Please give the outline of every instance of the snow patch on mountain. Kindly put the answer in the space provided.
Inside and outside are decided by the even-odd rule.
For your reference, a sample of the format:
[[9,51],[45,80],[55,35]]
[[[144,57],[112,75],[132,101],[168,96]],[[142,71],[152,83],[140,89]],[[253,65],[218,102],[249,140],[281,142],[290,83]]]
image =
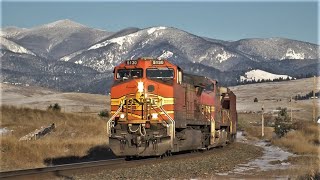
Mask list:
[[216,49],[216,48],[205,52],[205,54],[202,54],[204,55],[198,57],[199,61],[200,62],[210,59],[214,59],[218,61],[219,63],[223,63],[222,62],[227,60],[232,57],[236,57],[236,55],[228,52],[223,49],[224,48]]
[[84,62],[81,60],[79,60],[74,63],[78,64],[82,64]]
[[224,53],[220,53],[216,55],[216,59],[221,63],[224,61],[228,60],[230,58],[235,56],[235,55],[228,53],[225,51],[222,52]]
[[288,48],[286,53],[281,59],[281,60],[286,59],[305,59],[305,54],[303,53],[296,53],[293,49],[289,48]]
[[157,58],[162,59],[167,59],[172,57],[174,53],[170,51],[163,51],[163,54],[162,54]]
[[71,54],[63,57],[59,59],[62,61],[68,61],[78,55],[85,51],[85,49],[78,51]]
[[147,31],[149,35],[155,32],[155,31],[162,30],[166,29],[166,27],[160,27],[162,26],[158,27],[153,27],[148,29]]
[[35,56],[35,54],[29,50],[19,45],[12,41],[5,39],[7,38],[0,37],[0,49],[4,49],[3,48],[16,53],[25,54],[29,54]]
[[280,78],[287,79],[289,77],[291,79],[293,78],[287,75],[279,75],[270,73],[262,70],[256,69],[257,70],[253,70],[246,72],[244,76],[240,76],[240,81],[245,81],[245,80],[249,81],[258,80],[263,80],[261,79],[268,80],[268,79],[272,80]]
[[138,35],[138,33],[134,33],[124,36],[119,37],[110,39],[105,41],[101,43],[96,44],[90,47],[88,50],[96,49],[107,46],[108,45],[114,43],[118,44],[120,46],[119,49],[123,49],[122,48],[124,44],[125,43],[132,44],[134,41],[134,37],[137,37]]

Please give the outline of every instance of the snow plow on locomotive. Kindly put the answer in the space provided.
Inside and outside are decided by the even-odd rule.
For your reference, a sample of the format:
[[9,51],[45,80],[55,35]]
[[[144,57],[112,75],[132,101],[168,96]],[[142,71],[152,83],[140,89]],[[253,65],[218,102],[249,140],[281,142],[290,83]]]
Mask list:
[[107,128],[109,141],[109,146],[115,155],[120,156],[160,156],[168,153],[191,150],[203,149],[207,149],[218,146],[223,146],[234,139],[236,135],[237,118],[236,105],[236,97],[232,91],[224,87],[219,87],[217,82],[207,77],[187,74],[182,71],[179,67],[164,59],[142,58],[135,60],[128,60],[122,63],[114,69],[114,82],[111,88],[111,113],[112,117],[107,121]]

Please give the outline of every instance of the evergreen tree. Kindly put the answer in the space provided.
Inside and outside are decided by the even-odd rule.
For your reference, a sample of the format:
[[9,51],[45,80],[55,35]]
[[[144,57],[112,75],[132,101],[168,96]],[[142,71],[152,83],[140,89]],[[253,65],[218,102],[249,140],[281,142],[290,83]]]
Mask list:
[[281,108],[281,109],[278,114],[278,115],[275,120],[275,133],[276,133],[278,137],[282,137],[288,132],[292,129],[292,125],[290,121],[290,118],[287,113],[287,109],[285,108]]

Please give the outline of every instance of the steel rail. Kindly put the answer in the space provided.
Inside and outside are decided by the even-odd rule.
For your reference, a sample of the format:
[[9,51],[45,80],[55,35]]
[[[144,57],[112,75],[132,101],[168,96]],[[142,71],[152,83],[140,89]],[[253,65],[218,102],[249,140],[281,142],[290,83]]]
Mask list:
[[112,166],[124,163],[126,159],[122,158],[119,158],[115,159],[105,160],[76,163],[68,164],[45,167],[30,169],[25,169],[10,171],[0,172],[0,179],[7,178],[12,178],[21,177],[25,176],[42,174],[58,172],[72,170],[89,168],[93,167],[104,166]]

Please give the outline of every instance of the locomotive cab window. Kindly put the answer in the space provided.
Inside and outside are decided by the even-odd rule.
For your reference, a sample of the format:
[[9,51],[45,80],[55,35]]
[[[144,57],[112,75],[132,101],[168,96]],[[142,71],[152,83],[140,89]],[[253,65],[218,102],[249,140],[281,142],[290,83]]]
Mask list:
[[173,69],[165,68],[151,68],[146,70],[146,74],[148,78],[170,78],[170,79],[174,78],[174,71]]
[[212,91],[213,93],[214,89],[214,84],[211,83],[207,85],[204,89],[206,91]]
[[141,69],[118,69],[116,75],[116,79],[123,79],[123,80],[127,79],[138,78],[142,78],[143,76],[143,70]]

